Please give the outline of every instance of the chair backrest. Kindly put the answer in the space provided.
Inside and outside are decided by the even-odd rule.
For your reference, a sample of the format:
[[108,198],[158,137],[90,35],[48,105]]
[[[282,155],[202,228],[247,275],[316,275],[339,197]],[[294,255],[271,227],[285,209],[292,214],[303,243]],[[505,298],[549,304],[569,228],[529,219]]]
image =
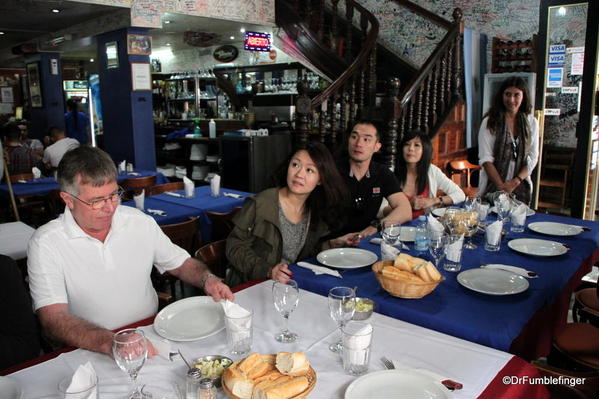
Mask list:
[[18,174],[14,174],[10,175],[10,179],[11,183],[14,183],[19,181],[20,180],[30,181],[33,180],[33,174],[31,173],[22,173]]
[[[461,187],[466,194],[470,196],[476,194],[476,188],[472,186],[471,177],[473,172],[481,169],[481,166],[472,164],[466,158],[461,160],[456,160],[450,161],[447,168],[449,173],[452,180]],[[466,179],[464,183],[464,175]]]
[[155,195],[166,192],[182,190],[184,189],[184,184],[181,180],[181,182],[174,182],[156,185],[148,188],[145,195],[148,196]]
[[156,175],[139,177],[131,178],[125,178],[121,184],[125,190],[132,191],[135,195],[139,194],[143,190],[155,185],[156,179]]
[[163,231],[171,240],[175,244],[186,250],[191,254],[194,254],[201,244],[201,237],[199,229],[199,222],[198,217],[190,217],[188,221],[175,224],[165,225],[160,226]]
[[224,278],[226,277],[226,270],[228,262],[227,261],[225,252],[226,248],[226,241],[224,238],[223,240],[215,241],[203,246],[195,253],[195,257],[207,265],[212,272],[219,277]]
[[211,240],[216,241],[226,239],[233,228],[233,224],[232,219],[242,207],[236,207],[227,213],[223,213],[207,211],[206,213],[210,219],[212,223],[212,235]]
[[572,398],[591,399],[594,397],[593,393],[599,391],[599,371],[578,371],[563,369],[537,360],[530,363],[537,368],[541,375],[550,377],[574,379],[579,379],[582,383],[575,386],[567,385],[564,381],[563,385],[559,385],[549,384],[547,387],[552,394],[551,398]]

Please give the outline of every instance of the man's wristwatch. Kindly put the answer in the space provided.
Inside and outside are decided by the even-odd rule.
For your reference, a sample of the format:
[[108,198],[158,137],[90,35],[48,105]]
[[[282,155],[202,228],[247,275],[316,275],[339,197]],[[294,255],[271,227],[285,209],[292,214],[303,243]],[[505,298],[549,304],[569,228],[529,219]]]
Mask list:
[[378,233],[381,229],[381,224],[380,220],[376,219],[375,219],[370,222],[370,226],[376,228],[376,229]]

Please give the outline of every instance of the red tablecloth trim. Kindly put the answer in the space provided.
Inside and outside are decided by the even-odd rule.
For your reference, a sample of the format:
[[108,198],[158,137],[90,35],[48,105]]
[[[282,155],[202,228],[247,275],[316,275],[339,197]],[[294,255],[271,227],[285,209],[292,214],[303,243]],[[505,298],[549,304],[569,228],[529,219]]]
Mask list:
[[245,289],[262,282],[267,280],[265,279],[258,279],[242,284],[241,284],[231,288],[231,289],[233,293],[238,292],[244,289]]
[[529,363],[520,358],[514,356],[503,368],[496,376],[477,399],[497,399],[501,398],[510,399],[522,398],[531,399],[546,399],[550,397],[550,393],[543,384],[532,384],[525,382],[516,384],[512,384],[511,380],[509,384],[504,384],[504,378],[521,377],[526,376],[529,378],[542,377],[536,368]]

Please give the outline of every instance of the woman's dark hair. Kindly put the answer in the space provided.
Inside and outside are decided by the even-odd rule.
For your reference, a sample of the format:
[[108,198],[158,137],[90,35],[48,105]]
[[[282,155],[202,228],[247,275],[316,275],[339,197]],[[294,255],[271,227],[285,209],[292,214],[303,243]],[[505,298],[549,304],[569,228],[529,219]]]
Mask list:
[[409,141],[415,138],[420,138],[422,145],[422,156],[416,167],[416,182],[417,194],[421,194],[425,189],[428,183],[428,172],[432,158],[432,143],[430,137],[422,131],[414,130],[404,134],[399,146],[401,154],[398,158],[397,166],[395,173],[402,188],[405,184],[407,176],[407,165],[403,155],[403,147]]
[[523,95],[521,104],[518,110],[518,114],[531,114],[532,106],[526,81],[520,77],[515,76],[505,79],[493,98],[493,102],[491,107],[485,115],[485,117],[488,117],[487,126],[492,133],[494,134],[502,127],[504,122],[503,120],[506,109],[505,108],[503,100],[503,95],[506,89],[513,87],[522,91]]
[[285,162],[279,168],[276,175],[278,184],[281,188],[287,186],[287,173],[288,167],[293,157],[301,150],[305,150],[313,161],[319,173],[320,182],[310,194],[306,202],[307,209],[310,210],[313,220],[323,219],[331,231],[338,230],[343,224],[343,220],[344,210],[348,203],[349,194],[345,184],[337,168],[333,158],[326,146],[318,142],[309,142],[304,148],[300,148],[292,152]]

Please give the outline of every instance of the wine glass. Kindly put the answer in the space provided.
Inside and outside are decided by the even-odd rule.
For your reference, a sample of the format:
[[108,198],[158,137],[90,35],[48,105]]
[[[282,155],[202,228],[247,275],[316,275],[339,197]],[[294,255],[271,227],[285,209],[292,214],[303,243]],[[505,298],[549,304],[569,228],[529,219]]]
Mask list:
[[460,224],[464,226],[462,228],[464,236],[467,237],[466,241],[463,246],[464,248],[471,249],[475,249],[478,247],[472,241],[472,237],[478,229],[479,221],[479,214],[473,207],[472,214],[469,218],[465,218],[460,221]]
[[381,234],[382,237],[385,242],[392,246],[397,245],[400,239],[401,225],[397,223],[387,221],[383,221],[382,225]]
[[467,196],[463,204],[463,207],[465,211],[471,211],[476,210],[478,205],[481,201],[479,197],[475,196]]
[[[352,319],[355,311],[355,291],[352,287],[333,287],[329,290],[328,299],[329,309],[331,318],[336,322],[337,322],[340,332],[347,322]],[[329,349],[334,352],[340,352],[342,349],[342,343],[341,339],[339,341],[330,345]]]
[[133,391],[129,396],[130,399],[135,399],[142,398],[142,394],[139,387],[136,383],[136,379],[140,370],[145,362],[148,351],[146,339],[142,330],[133,328],[119,331],[114,335],[113,340],[112,350],[115,361],[119,368],[128,374],[134,387]]
[[443,234],[432,234],[429,238],[429,251],[434,260],[435,265],[438,269],[440,260],[442,259],[445,253],[445,246],[447,242],[447,235]]
[[288,320],[291,313],[293,312],[297,305],[299,300],[299,291],[297,282],[293,280],[289,280],[287,283],[282,283],[277,281],[273,282],[272,291],[274,305],[278,312],[282,315],[285,320],[285,329],[281,332],[275,335],[275,339],[280,342],[288,343],[293,342],[298,338],[298,334],[289,331],[288,326]]

